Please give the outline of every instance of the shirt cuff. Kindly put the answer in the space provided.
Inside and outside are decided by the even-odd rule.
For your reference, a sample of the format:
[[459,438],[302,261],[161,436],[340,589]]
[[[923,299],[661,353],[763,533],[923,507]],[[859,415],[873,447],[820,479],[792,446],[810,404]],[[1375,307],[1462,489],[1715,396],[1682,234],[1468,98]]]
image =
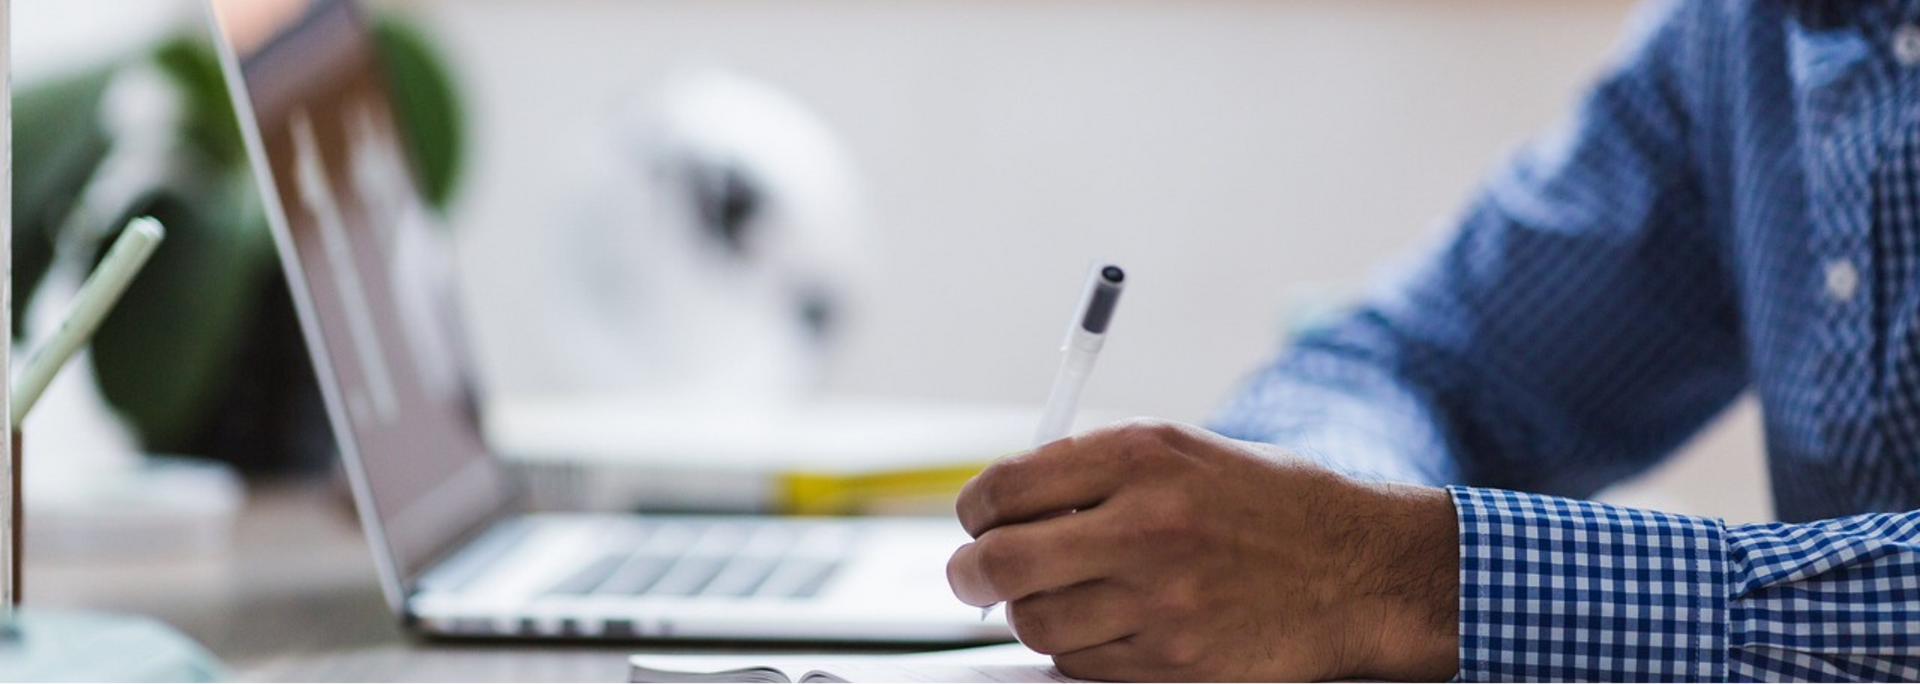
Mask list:
[[1459,678],[1470,681],[1551,680],[1616,681],[1723,680],[1726,676],[1728,613],[1725,525],[1719,521],[1511,491],[1448,486],[1457,511],[1461,545]]

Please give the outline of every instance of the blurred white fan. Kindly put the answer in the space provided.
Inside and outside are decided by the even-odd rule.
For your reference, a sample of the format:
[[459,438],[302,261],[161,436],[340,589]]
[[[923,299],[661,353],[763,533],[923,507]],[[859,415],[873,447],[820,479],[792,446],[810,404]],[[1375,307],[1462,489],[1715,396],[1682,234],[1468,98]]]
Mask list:
[[768,85],[725,71],[705,69],[675,74],[653,95],[639,99],[621,113],[617,124],[623,156],[609,171],[612,188],[593,202],[602,209],[582,218],[562,255],[570,266],[560,274],[580,296],[566,298],[577,310],[568,316],[568,363],[590,371],[602,384],[584,389],[644,389],[697,400],[705,398],[784,400],[808,394],[817,384],[834,336],[855,304],[850,300],[865,269],[867,220],[864,197],[850,155],[825,124],[792,97]]

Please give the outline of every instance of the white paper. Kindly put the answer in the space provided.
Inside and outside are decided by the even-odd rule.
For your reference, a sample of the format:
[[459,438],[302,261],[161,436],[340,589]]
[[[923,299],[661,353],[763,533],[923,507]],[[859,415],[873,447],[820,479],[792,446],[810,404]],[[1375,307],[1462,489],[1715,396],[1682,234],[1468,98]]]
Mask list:
[[[1050,658],[1016,643],[975,648],[896,655],[854,655],[825,653],[812,655],[635,655],[630,658],[635,681],[750,681],[753,674],[776,673],[791,681],[908,682],[1079,682],[1055,669]],[[649,671],[656,674],[685,673],[715,673],[720,677],[643,677]],[[829,676],[807,678],[810,673],[821,673]]]

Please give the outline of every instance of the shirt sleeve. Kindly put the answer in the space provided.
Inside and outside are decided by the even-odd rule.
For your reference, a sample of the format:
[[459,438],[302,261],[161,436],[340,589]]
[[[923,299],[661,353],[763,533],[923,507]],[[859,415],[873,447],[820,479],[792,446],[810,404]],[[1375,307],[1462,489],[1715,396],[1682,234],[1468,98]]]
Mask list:
[[1733,399],[1748,383],[1733,282],[1694,164],[1685,79],[1687,8],[1708,3],[1660,2],[1648,7],[1620,55],[1562,127],[1529,145],[1487,183],[1435,249],[1383,285],[1335,325],[1306,335],[1244,384],[1208,426],[1230,437],[1287,445],[1351,474],[1426,484],[1463,483],[1580,497],[1645,468],[1669,453]]
[[1718,521],[1503,490],[1452,487],[1461,532],[1460,679],[1471,681],[1557,680],[1566,681],[1827,680],[1913,681],[1920,673],[1920,512],[1864,515],[1814,523],[1728,526]]

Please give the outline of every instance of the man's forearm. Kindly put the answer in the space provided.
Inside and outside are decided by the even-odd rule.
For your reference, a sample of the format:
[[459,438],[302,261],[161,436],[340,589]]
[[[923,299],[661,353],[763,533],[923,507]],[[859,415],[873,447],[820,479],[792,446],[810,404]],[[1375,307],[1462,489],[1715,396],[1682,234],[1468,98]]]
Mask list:
[[1364,358],[1349,358],[1342,350],[1318,347],[1321,341],[1302,339],[1291,355],[1248,381],[1209,423],[1210,429],[1232,438],[1278,445],[1357,480],[1437,485],[1461,480],[1460,469],[1440,427],[1447,418],[1416,383]]

